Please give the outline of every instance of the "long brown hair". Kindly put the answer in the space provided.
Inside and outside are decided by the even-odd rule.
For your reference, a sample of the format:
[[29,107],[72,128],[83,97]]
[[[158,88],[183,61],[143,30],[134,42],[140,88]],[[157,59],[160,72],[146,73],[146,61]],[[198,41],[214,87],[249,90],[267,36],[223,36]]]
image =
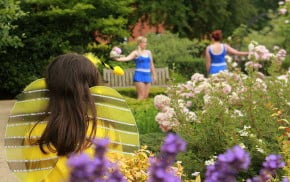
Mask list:
[[[90,87],[98,85],[100,81],[99,73],[93,64],[84,56],[73,53],[59,55],[49,66],[46,75],[46,81],[49,91],[49,103],[47,111],[49,113],[47,125],[42,135],[38,141],[39,147],[43,153],[47,153],[44,148],[46,145],[50,151],[56,152],[60,156],[67,155],[73,152],[77,152],[91,145],[86,136],[90,121],[92,124],[92,129],[88,138],[91,139],[95,136],[97,124],[96,123],[96,110],[94,102],[89,89]],[[88,111],[93,116],[89,120],[88,113]]]

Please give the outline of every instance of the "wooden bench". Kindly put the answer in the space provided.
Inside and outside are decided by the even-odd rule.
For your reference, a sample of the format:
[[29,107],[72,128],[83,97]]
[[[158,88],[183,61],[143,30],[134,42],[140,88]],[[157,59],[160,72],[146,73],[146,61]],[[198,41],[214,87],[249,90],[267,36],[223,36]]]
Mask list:
[[[114,74],[112,70],[108,69],[104,69],[103,72],[103,78],[106,83],[107,81],[107,86],[114,87],[129,87],[134,86],[133,79],[135,68],[124,69],[124,75],[120,76]],[[156,82],[151,84],[154,86],[167,86],[167,82],[169,79],[169,72],[168,67],[164,67],[166,68],[155,68],[156,72]]]

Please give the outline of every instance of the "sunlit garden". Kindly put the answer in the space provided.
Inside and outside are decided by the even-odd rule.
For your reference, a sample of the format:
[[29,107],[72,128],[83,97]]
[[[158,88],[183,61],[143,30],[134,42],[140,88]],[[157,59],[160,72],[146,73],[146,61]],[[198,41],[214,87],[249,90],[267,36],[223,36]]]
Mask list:
[[[117,155],[109,160],[106,155],[107,147],[110,142],[108,139],[98,139],[93,142],[95,147],[93,157],[83,154],[75,154],[69,157],[67,164],[71,170],[68,182],[103,182],[107,181],[150,182],[232,182],[236,181],[257,182],[290,182],[290,1],[256,0],[235,1],[223,0],[178,1],[130,0],[113,1],[108,0],[84,1],[76,1],[54,0],[50,1],[28,0],[19,1],[5,0],[0,2],[0,55],[1,59],[0,74],[0,99],[19,99],[19,95],[29,83],[44,76],[44,71],[49,63],[58,55],[71,52],[85,55],[94,63],[101,75],[104,69],[116,66],[123,70],[135,67],[134,62],[118,62],[110,58],[110,51],[117,45],[125,56],[137,48],[132,31],[135,24],[140,20],[154,27],[163,24],[164,32],[147,32],[148,48],[152,53],[156,68],[169,67],[169,77],[166,86],[151,86],[148,99],[137,100],[136,87],[114,87],[126,101],[135,119],[139,131],[140,148],[131,155]],[[237,49],[249,52],[247,56],[238,57],[229,54],[225,57],[228,70],[208,76],[205,64],[205,51],[210,42],[210,32],[216,29],[223,29],[223,42]],[[96,31],[104,42],[97,41],[91,33]],[[104,79],[102,85],[108,86]]]

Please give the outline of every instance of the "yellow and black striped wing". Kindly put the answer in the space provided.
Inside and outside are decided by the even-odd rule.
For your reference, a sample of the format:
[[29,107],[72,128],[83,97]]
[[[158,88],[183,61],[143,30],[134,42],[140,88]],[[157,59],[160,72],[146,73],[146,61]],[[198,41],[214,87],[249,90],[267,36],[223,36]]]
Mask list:
[[[45,178],[54,168],[59,159],[55,153],[43,154],[39,149],[38,145],[34,145],[28,142],[29,133],[37,121],[41,122],[34,128],[31,134],[31,140],[37,140],[41,135],[46,126],[46,109],[49,101],[48,96],[49,91],[46,87],[45,79],[40,79],[33,82],[25,88],[23,92],[18,96],[18,100],[15,104],[11,112],[6,129],[5,138],[5,146],[7,162],[11,170],[20,181],[38,182]],[[134,151],[139,149],[139,135],[135,120],[126,102],[118,92],[111,88],[101,86],[91,87],[92,95],[95,100],[97,115],[97,137],[108,137],[111,141],[109,148],[109,153],[132,154]]]

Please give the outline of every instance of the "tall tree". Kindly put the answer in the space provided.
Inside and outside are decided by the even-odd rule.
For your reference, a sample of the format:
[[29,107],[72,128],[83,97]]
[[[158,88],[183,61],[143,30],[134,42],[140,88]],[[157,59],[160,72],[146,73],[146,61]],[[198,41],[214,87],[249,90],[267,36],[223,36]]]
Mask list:
[[[50,60],[57,55],[67,52],[76,52],[81,53],[86,52],[88,43],[92,41],[91,31],[97,31],[102,36],[108,35],[111,40],[130,35],[127,29],[127,17],[133,10],[131,5],[134,0],[120,0],[116,1],[106,0],[22,0],[19,5],[23,11],[28,12],[28,15],[17,20],[16,23],[18,27],[14,29],[13,33],[19,37],[23,34],[26,36],[22,38],[23,47],[17,49],[12,47],[5,53],[0,52],[0,56],[2,61],[0,69],[0,95],[9,94],[16,94],[27,84],[33,80],[42,76],[43,71]],[[8,2],[13,0],[4,0]]]
[[250,0],[181,0],[177,1],[173,0],[164,0],[160,1],[150,0],[136,0],[136,10],[134,18],[131,19],[132,23],[141,17],[144,21],[148,21],[151,25],[155,25],[161,22],[168,29],[175,33],[178,33],[182,36],[186,36],[190,38],[197,37],[201,37],[215,29],[222,29],[227,34],[228,34],[242,23],[247,22],[249,18],[256,14],[256,9]]
[[278,7],[278,5],[279,1],[282,1],[280,0],[252,0],[253,3],[258,10],[259,15],[261,13],[269,12],[267,11],[270,10],[277,9]]

